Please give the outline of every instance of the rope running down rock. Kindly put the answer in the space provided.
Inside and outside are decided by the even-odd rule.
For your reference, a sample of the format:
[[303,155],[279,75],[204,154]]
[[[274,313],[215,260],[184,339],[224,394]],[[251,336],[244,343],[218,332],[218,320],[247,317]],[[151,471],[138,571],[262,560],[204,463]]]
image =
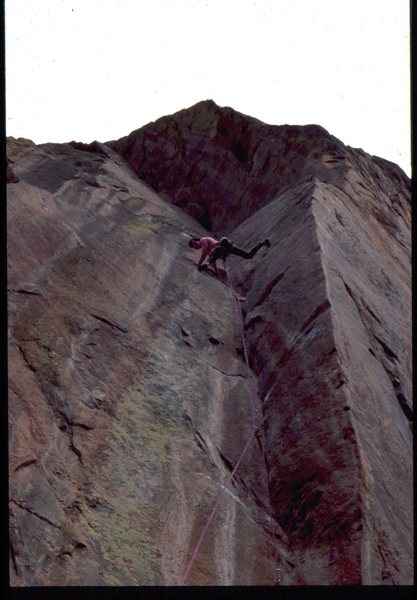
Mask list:
[[[245,362],[248,374],[252,410],[253,428],[251,433],[245,444],[241,454],[233,470],[225,483],[230,483],[235,475],[253,439],[259,433],[259,411],[252,379],[252,373],[249,364],[247,347],[245,337],[243,319],[237,295],[233,287],[228,271],[226,269],[227,283],[232,292],[235,302]],[[224,485],[218,495],[212,510],[200,534],[190,559],[179,584],[181,586],[186,585],[189,575],[202,543],[203,543],[206,533],[215,516],[223,496],[226,490],[226,485]],[[280,582],[280,569],[276,569],[276,576],[275,583],[277,586]],[[266,461],[265,451],[262,443],[260,443],[261,448],[264,459]],[[277,564],[277,546],[274,542],[275,552],[275,559]],[[273,534],[275,540],[275,530]],[[272,517],[272,510],[270,516]]]

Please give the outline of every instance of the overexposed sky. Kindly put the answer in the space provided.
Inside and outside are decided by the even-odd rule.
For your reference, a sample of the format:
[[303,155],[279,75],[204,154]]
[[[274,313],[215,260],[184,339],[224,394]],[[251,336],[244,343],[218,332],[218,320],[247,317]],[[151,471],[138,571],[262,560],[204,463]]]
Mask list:
[[397,163],[410,175],[410,59],[409,0],[6,0],[6,135],[29,138],[35,142],[102,141],[117,139],[150,122],[206,99],[213,99],[219,106],[228,106],[270,124],[319,124],[346,144]]

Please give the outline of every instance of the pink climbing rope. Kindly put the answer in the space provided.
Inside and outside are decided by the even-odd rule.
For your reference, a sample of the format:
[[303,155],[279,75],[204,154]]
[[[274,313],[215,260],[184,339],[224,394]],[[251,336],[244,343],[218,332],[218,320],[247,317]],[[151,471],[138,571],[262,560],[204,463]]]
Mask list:
[[[257,399],[252,380],[252,372],[249,365],[249,360],[242,312],[238,297],[231,281],[230,276],[225,266],[226,277],[228,285],[232,291],[234,297],[240,332],[242,343],[244,358],[247,368],[251,399],[253,424],[255,434],[260,430],[265,434],[263,417],[261,418],[257,404]],[[274,558],[275,564],[279,564],[279,554],[276,542],[277,527],[274,521],[272,506],[270,506],[270,517],[272,521],[272,534],[274,541]],[[267,459],[263,441],[257,437],[261,450],[265,466],[267,471]],[[275,568],[275,585],[281,584],[281,568]]]
[[[215,504],[200,535],[190,560],[179,585],[181,586],[185,585],[192,567],[209,526],[213,520],[223,495],[226,490],[224,485],[218,496]],[[238,460],[233,470],[228,479],[228,483],[232,480],[240,464],[244,457],[255,434],[255,431],[252,431]]]
[[[228,271],[226,270],[227,281],[228,285],[232,291],[235,301],[243,350],[244,358],[248,374],[252,412],[253,429],[233,470],[226,481],[227,484],[231,482],[245,455],[249,447],[259,428],[259,423],[256,422],[259,415],[255,391],[253,385],[252,374],[249,363],[247,347],[245,338],[243,318],[237,295],[232,285]],[[224,485],[218,495],[216,501],[208,518],[201,532],[197,542],[179,585],[184,586],[188,579],[191,570],[209,527],[215,516],[223,496],[227,488]],[[263,444],[260,444],[265,463],[266,459]],[[275,582],[279,584],[278,577]],[[276,550],[277,552],[276,544],[274,544]]]

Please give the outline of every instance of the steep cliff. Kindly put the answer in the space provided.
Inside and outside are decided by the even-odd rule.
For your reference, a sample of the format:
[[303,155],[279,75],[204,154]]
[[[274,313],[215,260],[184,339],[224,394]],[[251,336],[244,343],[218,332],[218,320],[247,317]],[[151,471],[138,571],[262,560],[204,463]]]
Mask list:
[[[410,584],[412,580],[412,459],[410,347],[410,199],[408,178],[396,165],[347,147],[318,126],[270,126],[208,101],[155,122],[114,143],[36,145],[25,139],[8,139],[9,360],[11,585],[178,585],[219,491],[227,489],[190,572],[189,585],[274,585],[277,567],[281,568],[281,584]],[[188,247],[189,236],[207,235],[205,226],[247,248],[268,236],[272,244],[249,262],[234,256],[226,261],[232,282],[247,299],[243,304],[245,334],[262,423],[261,434],[252,441],[232,483],[227,483],[253,427],[250,391],[233,295],[223,280],[195,270],[197,253]]]

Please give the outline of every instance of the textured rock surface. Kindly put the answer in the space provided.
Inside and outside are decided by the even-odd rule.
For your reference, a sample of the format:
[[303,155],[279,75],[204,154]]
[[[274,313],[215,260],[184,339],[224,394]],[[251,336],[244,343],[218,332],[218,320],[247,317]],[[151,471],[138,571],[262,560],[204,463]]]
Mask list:
[[248,298],[243,307],[250,359],[265,425],[266,466],[259,443],[253,441],[190,572],[190,585],[273,585],[276,568],[271,534],[275,529],[282,584],[412,584],[412,460],[410,346],[410,204],[408,179],[396,165],[346,147],[319,127],[271,127],[207,101],[170,117],[166,117],[112,144],[130,164],[104,144],[36,144],[24,139],[7,141],[13,174],[8,185],[10,336],[9,377],[10,446],[11,576],[12,585],[177,585],[218,493],[237,460],[252,427],[250,399],[232,295],[223,282],[195,270],[196,253],[187,247],[189,236],[206,233],[193,217],[248,248],[267,235],[273,244],[250,261],[228,259],[233,284]]
[[[352,196],[317,181],[282,195],[234,231],[237,240],[252,240],[254,230],[270,237],[273,249],[259,266],[233,264],[239,289],[247,294],[246,330],[251,350],[251,362],[257,374],[266,422],[271,497],[277,520],[291,541],[295,566],[289,577],[296,584],[321,584],[324,576],[329,583],[408,583],[412,581],[412,467],[410,331],[409,256],[398,241],[406,239],[407,216],[391,212],[388,199],[380,195],[369,196],[366,203],[353,191]],[[374,202],[386,209],[386,218],[397,226],[397,239],[381,227],[373,215]]]
[[352,150],[319,125],[293,126],[285,125],[279,126],[269,125],[228,108],[221,108],[209,99],[170,116],[166,116],[135,131],[122,139],[107,143],[123,156],[137,174],[162,196],[170,200],[209,229],[227,234],[257,210],[271,201],[288,186],[317,178],[324,182],[336,184],[342,182],[351,161],[366,160],[366,180],[378,180],[382,173],[388,174],[390,187],[398,182],[408,188],[410,184],[406,175],[394,164],[379,158],[372,159],[362,151]]
[[[186,233],[202,233],[197,224],[145,187],[109,149],[110,158],[76,150],[68,145],[36,147],[28,141],[11,141],[10,148],[20,180],[9,189],[10,395],[10,466],[12,585],[177,585],[198,535],[226,476],[238,457],[251,426],[246,373],[236,352],[234,308],[229,288],[195,269]],[[253,444],[246,459],[200,554],[189,583],[260,584],[273,582],[268,516],[259,505],[266,502],[266,480],[258,446]]]

